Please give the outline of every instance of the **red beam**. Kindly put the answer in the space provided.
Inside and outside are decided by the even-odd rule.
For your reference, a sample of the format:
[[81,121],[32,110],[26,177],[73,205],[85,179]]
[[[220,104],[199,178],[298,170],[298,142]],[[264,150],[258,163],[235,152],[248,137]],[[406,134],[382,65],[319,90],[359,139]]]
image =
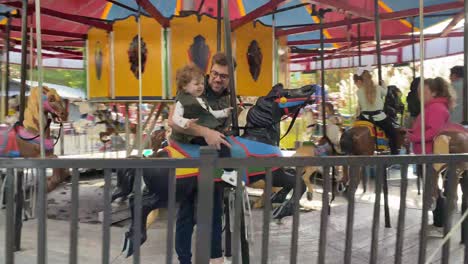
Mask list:
[[[287,45],[292,46],[309,45],[320,44],[320,40],[316,39],[311,40],[304,40],[292,41],[288,41]],[[353,37],[348,40],[347,38],[337,38],[325,39],[324,42],[328,44],[333,43],[342,43],[357,42],[359,38]],[[403,35],[388,35],[382,36],[381,40],[404,40],[411,39],[411,35],[401,34]],[[461,32],[453,32],[446,35],[445,37],[463,37],[465,33]],[[374,36],[365,36],[360,38],[362,42],[372,41],[376,40]],[[427,34],[423,37],[427,38],[442,37],[441,34]],[[419,39],[419,34],[414,38]]]
[[[86,34],[76,33],[60,31],[44,29],[41,29],[41,33],[45,35],[59,36],[64,37],[77,38],[82,39],[86,39]],[[19,26],[11,25],[10,28],[11,31],[16,31],[20,32],[21,31],[21,27]],[[6,26],[4,25],[0,25],[0,29],[5,30],[6,28]],[[33,32],[36,33],[36,29],[34,28],[33,27]]]
[[466,12],[462,11],[460,12],[454,16],[452,20],[446,27],[442,32],[441,36],[444,37],[448,35],[459,22],[463,19],[464,19],[465,13]]
[[233,21],[231,26],[231,30],[234,31],[238,28],[245,24],[258,18],[270,12],[280,4],[286,0],[272,0],[268,2],[249,13],[242,17]]
[[159,24],[165,28],[169,27],[170,23],[170,20],[162,15],[156,7],[148,0],[136,0],[137,4],[139,5],[151,15]]
[[[397,20],[420,15],[419,14],[419,8],[414,8],[405,10],[387,13],[380,14],[381,21],[388,20]],[[428,14],[441,12],[455,9],[464,8],[464,2],[450,2],[452,3],[447,3],[429,6],[424,8],[424,14]],[[324,23],[323,25],[324,29],[328,29],[352,25],[357,24],[374,23],[370,20],[365,18],[356,18],[349,20],[344,20],[332,22]],[[297,34],[320,30],[320,24],[311,24],[313,25],[300,27],[284,30],[277,30],[276,35],[277,37],[286,35]]]
[[81,41],[43,41],[42,44],[44,46],[63,47],[83,47],[85,46],[85,42],[80,40]]
[[337,9],[338,12],[341,11],[344,13],[348,13],[358,17],[366,18],[370,20],[374,20],[374,16],[373,12],[369,12],[369,11],[362,8],[354,7],[356,6],[350,5],[345,1],[333,0],[312,0],[311,3],[315,3],[332,8]]
[[[414,44],[412,40],[406,40],[399,43],[392,45],[386,46],[388,47],[381,48],[381,52],[383,52],[396,49],[402,47],[403,47]],[[363,51],[362,54],[369,55],[376,54],[377,52],[376,48],[375,50],[367,51]],[[419,42],[417,41],[415,40],[415,42]]]
[[[108,31],[112,31],[112,24],[108,24],[100,21],[96,21],[94,18],[65,13],[58,11],[46,8],[41,8],[41,14],[58,18],[65,20],[71,21],[77,23],[91,26]],[[22,8],[22,3],[18,2],[6,2],[1,4],[20,9]],[[35,10],[35,5],[29,3],[28,8],[32,14]]]
[[[413,44],[412,40],[407,40],[396,44],[385,47],[381,49],[382,55],[397,55],[392,52],[390,53],[385,53],[385,51],[393,50],[398,48],[407,46]],[[293,61],[290,63],[299,63],[317,61],[321,58],[318,57],[311,57],[311,58],[300,60]],[[350,56],[348,55],[343,55],[335,56],[337,55],[332,55],[324,58],[324,60],[338,59],[343,58],[347,58]],[[368,51],[361,51],[362,55],[372,55],[377,53],[376,49]],[[415,44],[419,41],[415,40]]]
[[[291,55],[290,54],[290,59],[296,59],[301,58],[314,56],[318,56],[320,55],[320,51],[316,50],[318,51],[313,51],[306,53],[298,53]],[[325,49],[324,54],[333,54],[337,51],[335,50],[326,50]]]

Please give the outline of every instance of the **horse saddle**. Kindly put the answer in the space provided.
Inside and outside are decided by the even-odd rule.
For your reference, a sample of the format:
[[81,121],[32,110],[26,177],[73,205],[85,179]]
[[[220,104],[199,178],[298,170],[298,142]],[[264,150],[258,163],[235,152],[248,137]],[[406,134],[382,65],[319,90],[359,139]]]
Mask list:
[[13,128],[13,127],[4,126],[0,126],[0,157],[20,157],[20,154],[19,147],[16,140],[16,134]]
[[353,123],[353,127],[364,127],[368,129],[372,137],[376,138],[376,145],[377,143],[376,149],[379,151],[384,151],[388,150],[389,146],[388,145],[388,139],[383,130],[379,127],[372,123],[373,122],[362,120],[358,120]]
[[[239,137],[235,137],[231,136],[226,138],[231,145],[231,157],[235,158],[258,157],[281,157],[282,153],[279,147],[266,144],[259,142],[246,139]],[[164,148],[170,158],[200,158],[200,145],[188,144],[184,144],[174,141],[170,141],[169,146]],[[245,171],[237,170],[242,173],[242,176],[244,181],[249,185],[249,177],[265,174],[265,167],[250,167]],[[176,178],[184,178],[198,176],[199,172],[199,168],[176,168]],[[223,172],[222,169],[215,169],[215,181],[219,182]],[[279,169],[277,166],[276,168],[272,168],[272,171]]]

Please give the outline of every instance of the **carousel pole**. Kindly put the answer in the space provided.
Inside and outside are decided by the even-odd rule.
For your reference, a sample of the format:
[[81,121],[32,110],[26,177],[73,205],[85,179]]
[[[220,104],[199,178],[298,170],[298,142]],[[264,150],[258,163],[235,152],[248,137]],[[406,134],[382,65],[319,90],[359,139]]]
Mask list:
[[[279,62],[278,47],[279,47],[277,39],[275,38],[276,24],[276,19],[275,14],[273,11],[272,18],[272,36],[273,50],[272,48],[273,67],[272,72],[273,76],[272,80],[273,80],[272,86],[278,83],[278,72]],[[296,130],[296,132],[296,142],[298,134]],[[298,126],[296,126],[297,130]]]
[[[34,55],[33,57],[34,42],[33,33],[34,19],[33,15],[31,15],[30,20],[30,49],[30,70],[29,76],[30,84],[32,84],[33,79]],[[36,200],[37,190],[37,181],[34,181],[33,188],[32,186],[31,193],[32,193],[30,197],[32,210],[31,211],[31,217],[34,218],[36,217],[36,206],[37,198]]]
[[468,125],[468,72],[468,54],[467,50],[468,44],[468,1],[464,1],[465,22],[464,23],[464,48],[465,46],[464,55],[464,87],[462,95],[463,95],[463,124]]
[[[38,234],[37,239],[38,245],[37,256],[38,264],[43,264],[47,263],[47,223],[46,219],[47,205],[47,180],[45,172],[45,169],[39,169],[38,202]],[[44,123],[42,95],[43,91],[43,76],[42,53],[42,45],[41,41],[42,37],[41,32],[41,0],[35,0],[36,29],[37,53],[38,81],[39,97],[39,117],[38,115],[39,122],[40,156],[43,160],[45,158],[44,137]]]
[[8,113],[9,108],[8,97],[9,93],[10,65],[10,52],[9,54],[10,48],[11,18],[11,14],[7,14],[6,35],[5,40],[6,38],[5,47],[5,79],[4,77],[5,96],[4,98],[5,102],[4,108],[2,110],[6,113],[2,116],[4,117],[9,114]]
[[31,16],[30,27],[30,49],[29,51],[30,55],[30,62],[29,75],[30,85],[31,85],[34,78],[33,74],[34,64],[34,40],[33,36],[34,34],[33,32],[34,20],[33,16]]
[[358,66],[361,67],[362,67],[362,58],[361,41],[361,24],[359,24],[357,25],[358,43]]
[[326,115],[325,110],[326,106],[325,85],[325,76],[324,49],[324,33],[323,22],[324,16],[326,12],[324,9],[320,9],[318,14],[320,26],[320,50],[321,72],[321,93],[322,121],[322,133],[324,138],[327,138],[326,123]]
[[412,33],[411,37],[412,43],[412,65],[413,81],[416,77],[416,69],[415,52],[415,34],[414,36],[415,31],[415,27],[414,22],[415,24],[415,20],[414,16],[411,20],[411,27]]
[[222,44],[221,40],[222,32],[222,19],[221,15],[222,11],[222,0],[217,0],[217,52],[221,52]]
[[[22,0],[22,13],[21,18],[22,22],[21,31],[22,35],[21,46],[21,74],[20,101],[20,105],[19,122],[23,123],[24,117],[25,101],[26,85],[27,63],[27,30],[28,8],[28,0]],[[23,186],[24,170],[18,170],[16,177],[16,190],[17,200],[15,212],[15,250],[18,251],[21,249],[22,215],[23,213],[23,204],[24,200],[23,191]]]
[[382,80],[383,80],[382,76],[382,72],[381,51],[381,27],[379,9],[379,0],[374,0],[374,11],[375,19],[374,17],[375,24],[375,28],[376,48],[377,63],[378,71],[378,81],[379,85],[382,85]]
[[4,84],[3,79],[4,81],[3,71],[3,67],[2,63],[4,56],[4,44],[1,48],[0,46],[0,91],[1,89],[0,96],[0,123],[3,123],[5,115],[4,111],[5,109],[5,105],[4,107],[5,102],[4,99],[6,98],[2,95],[4,95]]
[[26,101],[25,95],[26,91],[27,65],[27,40],[28,42],[27,33],[28,4],[28,0],[22,0],[22,6],[21,23],[22,21],[21,30],[21,71],[20,76],[21,74],[20,101],[20,107],[19,120],[21,123],[24,119],[24,113]]
[[230,75],[229,84],[230,97],[231,105],[233,108],[231,112],[232,118],[232,129],[234,135],[239,135],[239,131],[237,115],[237,100],[235,86],[234,69],[234,65],[232,53],[231,30],[231,25],[229,13],[229,0],[223,0],[224,14],[224,22],[225,52],[228,59],[229,77]]
[[137,140],[138,146],[138,156],[141,157],[142,155],[142,116],[141,112],[142,104],[142,67],[141,62],[142,64],[141,51],[141,8],[142,7],[138,6],[138,20],[137,18],[138,24],[137,22],[138,30],[138,77],[139,75],[138,81],[139,87],[138,108],[138,115],[137,113],[138,121],[138,127],[137,131],[138,141]]
[[[382,70],[381,53],[381,25],[379,7],[379,0],[374,0],[374,12],[375,28],[375,32],[377,56],[378,74],[378,81],[379,85],[383,85]],[[385,226],[387,228],[391,228],[390,215],[389,205],[388,192],[388,183],[387,176],[388,175],[384,174],[383,182],[384,204]],[[377,254],[377,252],[374,253]]]
[[[422,164],[423,191],[423,204],[421,226],[421,230],[420,235],[422,238],[419,243],[419,250],[418,263],[421,264],[425,263],[426,257],[426,253],[427,241],[426,237],[427,233],[428,215],[429,204],[427,202],[430,198],[431,194],[430,189],[430,177],[426,177],[426,164]],[[420,49],[420,91],[424,91],[423,90],[425,86],[424,69],[425,46],[424,37],[424,0],[419,0],[419,13],[420,43],[419,41]],[[426,142],[425,127],[425,106],[424,93],[420,92],[420,100],[421,132],[421,142]],[[426,154],[425,144],[421,144],[421,154],[424,155]]]
[[[1,72],[1,97],[2,95],[0,102],[0,121],[3,123],[5,119],[7,112],[4,110],[8,109],[6,107],[7,102],[6,85],[7,81],[6,70],[6,64],[5,62],[5,66],[2,65],[3,59],[6,62],[6,59],[8,51],[6,47],[8,41],[7,30],[5,30],[4,39],[4,44],[2,47],[2,60],[0,61],[0,65],[3,67],[0,68]],[[8,17],[9,13],[8,13],[4,15]],[[5,68],[5,71],[2,69]]]

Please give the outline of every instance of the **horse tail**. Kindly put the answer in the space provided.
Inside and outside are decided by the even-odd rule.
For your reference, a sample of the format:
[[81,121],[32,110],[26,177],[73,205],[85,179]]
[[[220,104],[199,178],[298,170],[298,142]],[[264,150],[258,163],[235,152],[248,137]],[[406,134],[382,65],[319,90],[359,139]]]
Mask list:
[[340,142],[341,152],[345,154],[352,154],[353,144],[353,138],[352,129],[348,130],[346,130],[342,135],[340,139]]

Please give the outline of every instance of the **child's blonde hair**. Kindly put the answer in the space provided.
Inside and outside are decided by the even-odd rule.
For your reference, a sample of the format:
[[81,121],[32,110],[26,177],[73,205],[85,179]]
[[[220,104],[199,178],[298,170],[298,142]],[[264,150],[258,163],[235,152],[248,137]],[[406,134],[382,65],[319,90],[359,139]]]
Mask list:
[[365,69],[361,75],[354,74],[353,78],[355,82],[359,81],[363,81],[363,86],[366,97],[367,100],[370,105],[373,105],[375,102],[377,90],[377,85],[373,82],[372,77],[369,71]]
[[181,90],[194,79],[198,78],[202,79],[204,78],[204,74],[202,70],[196,66],[192,64],[189,64],[178,70],[176,74],[176,80],[177,90]]

